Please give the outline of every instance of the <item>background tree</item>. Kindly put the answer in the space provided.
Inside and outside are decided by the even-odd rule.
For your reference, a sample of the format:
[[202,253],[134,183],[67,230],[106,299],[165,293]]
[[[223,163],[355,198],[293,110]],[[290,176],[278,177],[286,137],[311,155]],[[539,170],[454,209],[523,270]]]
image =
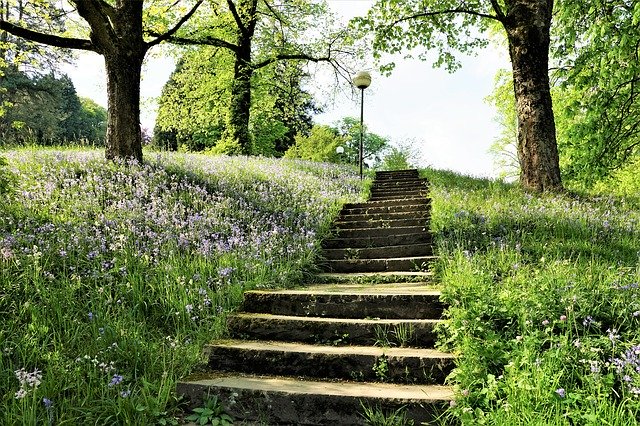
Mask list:
[[610,175],[614,171],[636,160],[640,150],[640,2],[621,0],[596,0],[587,2],[572,0],[565,0],[557,3],[555,19],[553,54],[556,66],[553,71],[559,89],[554,94],[558,124],[559,145],[562,155],[563,174],[575,182],[587,186]]
[[[116,0],[112,2],[101,0],[68,0],[74,12],[78,14],[86,25],[84,29],[88,36],[84,38],[69,37],[61,35],[60,28],[51,28],[38,22],[24,22],[12,17],[12,22],[0,16],[0,29],[18,37],[38,43],[64,48],[92,51],[104,56],[107,78],[108,108],[108,126],[106,142],[106,157],[111,159],[118,158],[132,158],[140,161],[142,157],[142,137],[140,125],[140,78],[143,61],[150,48],[164,41],[176,32],[195,12],[203,0],[191,1],[191,9],[184,9],[184,2]],[[167,18],[181,12],[185,12],[172,27],[168,27]],[[148,41],[143,37],[151,25],[155,28],[153,32],[160,35]]]
[[[316,2],[305,0],[290,1],[250,0],[216,0],[209,4],[210,11],[200,19],[194,21],[178,35],[169,38],[176,43],[206,45],[226,50],[231,56],[233,65],[228,112],[224,126],[224,140],[218,146],[231,153],[252,154],[254,150],[250,129],[250,121],[252,101],[252,82],[254,73],[279,61],[321,62],[330,64],[335,72],[347,81],[351,72],[345,65],[346,59],[355,56],[355,49],[351,47],[352,41],[344,31],[332,28],[333,21],[328,12],[325,2]],[[319,39],[310,38],[314,34],[320,35]]]
[[[163,89],[155,129],[155,146],[177,149],[179,145],[191,150],[209,149],[224,152],[226,145],[220,143],[225,132],[227,114],[230,106],[230,95],[233,79],[231,56],[228,51],[208,46],[203,46],[187,51],[179,61],[177,68]],[[254,141],[254,152],[263,155],[280,156],[293,144],[295,135],[299,133],[308,134],[312,124],[312,114],[319,110],[312,96],[302,88],[308,76],[298,63],[281,61],[255,71],[251,83],[253,92],[249,123],[251,136]]]
[[[506,33],[514,78],[514,90],[518,120],[518,155],[521,167],[520,182],[524,188],[537,191],[562,189],[555,127],[548,72],[550,35],[553,0],[493,0],[489,1],[471,0],[461,2],[456,0],[378,0],[370,10],[368,16],[355,21],[359,27],[373,34],[375,55],[380,58],[383,53],[399,53],[422,45],[427,51],[436,49],[438,54],[435,66],[445,65],[449,70],[455,70],[459,65],[454,57],[456,52],[468,53],[487,44],[486,39],[475,36],[486,31],[492,23],[499,23]],[[420,58],[425,60],[425,55],[421,53]],[[383,67],[387,71],[393,67]]]
[[[340,162],[357,165],[359,160],[359,149],[360,127],[359,120],[351,117],[346,117],[331,126],[323,125],[313,125],[309,136],[297,135],[294,143],[285,154],[286,157],[306,159],[316,161]],[[363,141],[364,153],[363,157],[368,166],[375,167],[379,165],[386,150],[389,146],[389,139],[365,130]],[[341,154],[337,154],[336,149],[340,145],[345,151]]]

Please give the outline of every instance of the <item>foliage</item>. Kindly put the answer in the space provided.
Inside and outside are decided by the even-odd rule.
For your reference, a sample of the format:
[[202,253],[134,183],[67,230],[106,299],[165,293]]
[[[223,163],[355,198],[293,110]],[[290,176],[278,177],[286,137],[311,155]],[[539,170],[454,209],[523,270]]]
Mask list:
[[106,110],[90,100],[78,98],[73,83],[66,74],[59,78],[52,74],[29,76],[13,67],[9,67],[5,72],[5,76],[0,83],[0,87],[4,90],[0,94],[0,102],[7,106],[0,120],[0,136],[3,144],[12,145],[32,144],[45,145],[60,144],[82,140],[95,145],[102,145],[106,131]]
[[495,120],[499,126],[501,131],[499,136],[495,139],[491,146],[489,151],[494,157],[494,163],[499,172],[500,179],[518,177],[520,169],[517,153],[518,136],[517,119],[515,100],[513,96],[513,81],[511,72],[503,69],[497,72],[495,80],[494,92],[485,100],[496,108],[496,115]]
[[382,161],[381,168],[383,170],[402,170],[415,168],[419,159],[419,152],[415,146],[415,142],[410,140],[392,145],[386,150]]
[[226,314],[237,307],[245,289],[286,286],[298,283],[313,263],[322,238],[343,201],[359,201],[360,181],[352,171],[339,166],[298,161],[165,154],[141,164],[105,161],[99,151],[51,150],[11,150],[5,154],[20,180],[13,197],[0,203],[0,365],[0,424],[47,424],[50,417],[54,424],[174,424],[179,403],[175,394],[176,381],[192,371],[201,360],[202,345],[225,333]]
[[344,145],[344,137],[340,136],[335,128],[325,125],[317,125],[312,126],[309,136],[296,135],[294,144],[289,148],[285,154],[285,158],[297,158],[314,161],[323,161],[337,163],[342,161],[339,154],[336,152],[336,148]]
[[198,425],[206,425],[210,424],[213,426],[229,426],[233,424],[233,418],[226,414],[223,407],[215,396],[205,402],[204,407],[194,408],[194,413],[185,419],[195,422]]
[[565,0],[557,3],[555,17],[555,41],[552,51],[557,64],[553,74],[559,84],[555,97],[559,137],[559,147],[564,154],[563,173],[569,178],[587,186],[601,178],[605,178],[614,170],[623,166],[638,153],[640,142],[640,97],[638,89],[640,82],[640,62],[638,58],[638,45],[640,41],[640,3],[622,0],[585,2],[570,0]]
[[4,196],[12,190],[14,177],[12,173],[7,168],[8,164],[7,160],[3,157],[0,156],[0,195]]
[[[156,125],[154,144],[157,148],[172,149],[182,148],[191,151],[199,151],[216,147],[222,140],[226,127],[225,117],[229,110],[233,72],[232,54],[209,46],[202,46],[188,51],[183,55],[170,79],[165,85],[159,103],[159,109]],[[253,75],[250,120],[250,126],[256,154],[268,156],[281,156],[292,143],[296,134],[308,134],[312,121],[311,114],[318,111],[311,96],[300,87],[306,82],[306,75],[299,64],[280,62],[256,71]],[[217,152],[226,152],[218,147]]]
[[456,404],[449,414],[466,424],[508,425],[515,424],[548,425],[635,425],[640,419],[640,375],[632,370],[637,364],[637,349],[640,342],[640,277],[637,248],[640,244],[638,200],[597,194],[591,196],[545,195],[536,198],[510,185],[427,170],[433,202],[432,226],[440,260],[437,269],[443,285],[443,301],[449,304],[440,344],[458,354],[457,366],[450,378],[457,391]]
[[[351,117],[345,117],[333,126],[315,125],[308,136],[296,136],[295,143],[286,153],[285,157],[308,159],[315,161],[343,162],[348,164],[359,165],[360,122],[356,119]],[[368,132],[365,127],[363,134],[363,160],[373,168],[380,164],[382,155],[389,145],[389,140],[374,133]],[[337,147],[342,147],[343,153],[339,154],[335,151]]]
[[363,411],[361,415],[368,426],[409,426],[414,424],[413,420],[406,418],[406,409],[402,407],[390,413],[386,413],[378,407],[373,407],[361,403],[362,409]]

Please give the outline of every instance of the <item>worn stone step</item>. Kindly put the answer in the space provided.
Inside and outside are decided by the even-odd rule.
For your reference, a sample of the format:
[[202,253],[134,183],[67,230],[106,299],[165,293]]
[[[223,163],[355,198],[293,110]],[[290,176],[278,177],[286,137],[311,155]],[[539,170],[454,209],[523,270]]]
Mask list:
[[414,289],[403,294],[377,289],[371,285],[370,291],[356,291],[344,287],[341,292],[336,290],[330,291],[317,287],[312,290],[302,289],[293,290],[251,291],[245,292],[241,310],[246,313],[260,313],[280,315],[324,317],[356,319],[362,318],[405,319],[440,319],[444,308],[439,299],[441,292],[431,289],[424,289],[420,291]]
[[343,205],[343,209],[366,208],[364,209],[379,207],[402,206],[411,205],[428,204],[432,203],[430,199],[426,197],[411,197],[403,199],[385,200],[369,201],[362,203],[347,203]]
[[376,294],[392,295],[421,294],[427,293],[440,294],[440,287],[432,282],[426,281],[406,281],[402,280],[398,281],[372,282],[359,282],[357,279],[349,282],[343,282],[339,281],[328,283],[318,283],[308,284],[297,290],[282,290],[285,291],[305,291],[321,293],[325,293]]
[[430,209],[423,209],[422,211],[402,212],[392,212],[370,213],[359,214],[347,212],[348,213],[341,213],[336,220],[339,222],[346,222],[357,221],[361,222],[368,221],[393,220],[406,219],[428,219],[430,216]]
[[210,395],[217,395],[225,411],[239,421],[254,421],[259,424],[276,425],[309,425],[354,426],[367,424],[363,416],[363,406],[374,407],[389,413],[405,408],[406,417],[418,425],[435,423],[437,418],[446,410],[455,395],[450,387],[422,385],[406,385],[383,383],[363,383],[339,381],[332,382],[305,380],[268,376],[261,377],[226,374],[198,375],[190,380],[179,382],[177,386],[177,393],[186,397],[191,407],[202,407]]
[[390,272],[366,272],[354,273],[324,272],[315,274],[312,278],[312,282],[318,285],[329,286],[347,284],[367,285],[372,284],[381,285],[391,283],[405,283],[428,282],[434,278],[434,273],[431,271],[392,271]]
[[380,201],[405,200],[406,204],[410,200],[422,198],[428,198],[428,191],[417,191],[415,192],[402,194],[382,195],[373,195],[370,197],[368,202],[373,202]]
[[403,187],[385,187],[381,188],[377,187],[371,187],[370,191],[372,195],[386,195],[403,194],[424,193],[428,193],[428,188],[422,185],[415,185],[417,186]]
[[347,216],[351,215],[370,214],[402,213],[419,213],[430,212],[431,207],[429,198],[427,203],[422,202],[418,204],[404,204],[384,206],[373,206],[357,208],[344,208],[340,211],[340,215]]
[[428,232],[428,226],[423,225],[421,226],[393,227],[385,228],[369,228],[347,229],[338,229],[334,230],[334,238],[358,238],[381,237],[405,235],[409,234],[426,233]]
[[350,247],[346,248],[328,249],[324,249],[322,253],[323,257],[328,260],[370,259],[392,258],[429,256],[433,254],[433,249],[431,244],[411,244],[405,245],[388,246],[372,248],[354,248]]
[[416,169],[409,169],[411,170],[395,171],[377,171],[375,175],[375,181],[384,180],[395,180],[407,177],[414,178],[418,178],[419,174]]
[[354,238],[337,238],[325,239],[322,243],[323,248],[327,249],[350,248],[367,248],[386,247],[388,246],[430,244],[432,243],[432,236],[430,232],[421,231],[417,233],[381,236]]
[[252,374],[268,374],[284,376],[376,382],[426,384],[443,384],[453,367],[454,355],[431,349],[396,347],[354,346],[329,346],[273,341],[251,341],[230,340],[212,343],[205,348],[209,368],[218,371],[229,371]]
[[424,188],[413,188],[415,189],[393,190],[372,190],[370,193],[370,198],[387,198],[399,196],[406,197],[415,197],[422,196],[426,197],[430,194],[428,190]]
[[350,229],[373,228],[379,229],[382,228],[393,228],[417,226],[428,226],[429,220],[428,218],[407,218],[403,219],[377,220],[344,221],[338,220],[333,223],[335,229]]
[[415,339],[411,346],[420,347],[433,347],[436,336],[433,328],[442,320],[430,319],[357,319],[306,317],[250,313],[238,313],[229,316],[228,323],[232,338],[247,338],[257,340],[271,340],[320,344],[345,345],[375,345],[380,339],[381,334],[395,330],[399,332],[409,329],[413,330]]
[[367,259],[325,260],[320,264],[326,272],[346,272],[350,273],[365,272],[406,271],[419,271],[428,270],[430,265],[436,258],[435,256],[417,256],[413,257],[390,258],[374,259]]
[[417,185],[428,186],[429,184],[428,180],[424,178],[409,178],[411,179],[393,180],[374,180],[374,181],[371,187],[374,188],[399,187],[410,185]]

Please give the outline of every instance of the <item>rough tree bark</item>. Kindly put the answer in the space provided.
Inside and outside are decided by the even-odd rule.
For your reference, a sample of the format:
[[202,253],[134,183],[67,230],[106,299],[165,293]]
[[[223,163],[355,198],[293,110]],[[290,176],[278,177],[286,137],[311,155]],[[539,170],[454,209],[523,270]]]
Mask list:
[[562,189],[554,117],[553,113],[548,70],[551,20],[552,16],[553,0],[508,0],[506,14],[502,22],[506,30],[513,73],[514,89],[518,120],[518,153],[521,169],[520,181],[525,189],[537,191],[554,191]]

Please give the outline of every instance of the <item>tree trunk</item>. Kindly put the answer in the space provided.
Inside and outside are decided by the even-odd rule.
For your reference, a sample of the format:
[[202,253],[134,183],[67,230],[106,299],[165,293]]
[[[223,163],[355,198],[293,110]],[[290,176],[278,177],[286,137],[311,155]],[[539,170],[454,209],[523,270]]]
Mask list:
[[[231,89],[231,97],[226,132],[225,130],[227,142],[239,148],[242,154],[249,155],[253,153],[253,143],[249,129],[251,101],[251,79],[253,72],[250,55],[250,44],[247,52],[238,52],[236,58],[234,70],[234,79]],[[244,46],[239,47],[243,50]]]
[[140,115],[140,84],[141,72],[144,55],[132,52],[131,54],[105,55],[105,64],[107,76],[108,108],[108,123],[106,139],[106,159],[134,159],[142,162],[142,137],[139,119]]
[[513,71],[514,88],[518,121],[518,156],[521,168],[520,181],[524,189],[536,191],[554,191],[562,189],[554,119],[548,71],[551,18],[554,0],[512,0],[506,2],[508,12],[504,23],[508,38],[510,55]]

